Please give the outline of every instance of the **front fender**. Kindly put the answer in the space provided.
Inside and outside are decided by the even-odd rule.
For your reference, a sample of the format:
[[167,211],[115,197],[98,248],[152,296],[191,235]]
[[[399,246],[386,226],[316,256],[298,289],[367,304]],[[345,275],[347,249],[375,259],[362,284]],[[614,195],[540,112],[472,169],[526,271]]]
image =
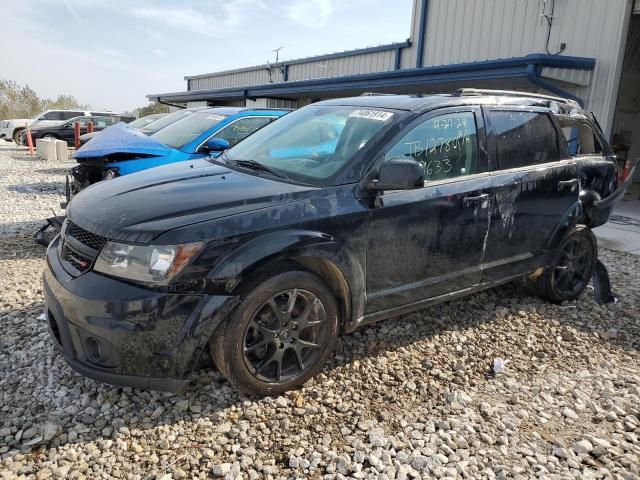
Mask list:
[[[349,318],[354,320],[362,317],[364,311],[365,293],[365,278],[364,271],[356,255],[339,243],[332,236],[322,232],[307,230],[289,230],[268,233],[255,238],[241,245],[219,262],[209,276],[209,280],[218,285],[224,286],[226,291],[231,292],[240,284],[245,281],[261,268],[280,261],[293,261],[314,270],[315,266],[328,264],[336,268],[343,278],[344,286],[328,285],[336,291],[346,290]],[[348,329],[353,322],[349,322]]]

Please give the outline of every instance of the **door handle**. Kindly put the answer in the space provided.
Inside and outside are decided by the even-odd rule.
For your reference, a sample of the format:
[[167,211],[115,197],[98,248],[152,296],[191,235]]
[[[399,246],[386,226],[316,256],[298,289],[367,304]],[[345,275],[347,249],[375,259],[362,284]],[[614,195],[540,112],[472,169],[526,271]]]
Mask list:
[[467,207],[468,206],[475,205],[479,203],[481,203],[485,201],[489,198],[489,194],[480,194],[482,195],[474,196],[468,196],[463,198],[463,206]]
[[558,189],[561,190],[567,187],[569,187],[573,188],[573,187],[578,185],[578,180],[579,179],[575,178],[574,179],[563,181],[558,182]]

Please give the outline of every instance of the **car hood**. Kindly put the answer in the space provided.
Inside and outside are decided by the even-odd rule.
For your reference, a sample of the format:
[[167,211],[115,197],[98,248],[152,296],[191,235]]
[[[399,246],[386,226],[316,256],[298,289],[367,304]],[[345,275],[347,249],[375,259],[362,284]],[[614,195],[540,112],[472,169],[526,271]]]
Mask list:
[[136,130],[127,127],[125,123],[121,122],[102,130],[100,135],[76,151],[74,158],[81,160],[92,158],[103,157],[115,154],[127,154],[138,155],[147,157],[154,156],[163,156],[168,154],[171,150],[171,148],[151,138]]
[[238,171],[204,160],[180,162],[94,184],[74,197],[67,209],[67,216],[70,221],[91,232],[110,239],[149,244],[154,238],[172,229],[299,200],[315,194],[317,188],[296,185]]

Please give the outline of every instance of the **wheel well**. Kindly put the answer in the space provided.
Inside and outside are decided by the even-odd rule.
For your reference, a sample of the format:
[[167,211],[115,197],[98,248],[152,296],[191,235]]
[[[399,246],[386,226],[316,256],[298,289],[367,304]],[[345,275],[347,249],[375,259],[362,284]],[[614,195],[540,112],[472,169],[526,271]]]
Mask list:
[[234,292],[241,291],[245,285],[258,275],[262,276],[268,274],[271,276],[287,270],[305,270],[315,274],[322,278],[329,288],[332,290],[339,305],[341,316],[341,325],[346,325],[350,321],[351,315],[351,304],[350,289],[342,271],[332,262],[324,258],[318,257],[305,256],[301,257],[292,257],[284,259],[276,259],[262,264],[243,274],[243,280],[238,283],[233,289]]

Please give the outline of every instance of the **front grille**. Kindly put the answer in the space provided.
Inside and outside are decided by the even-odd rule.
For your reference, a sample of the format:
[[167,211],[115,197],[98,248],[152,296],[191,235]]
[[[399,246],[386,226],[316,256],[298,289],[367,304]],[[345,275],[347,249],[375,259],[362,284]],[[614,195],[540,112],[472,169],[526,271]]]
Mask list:
[[73,268],[81,273],[84,273],[89,270],[92,264],[93,259],[71,249],[67,245],[63,245],[62,250],[62,260],[70,264]]
[[69,223],[65,232],[65,235],[72,238],[94,250],[100,250],[106,241],[104,237],[99,236],[85,230],[78,226],[73,223],[69,222]]

